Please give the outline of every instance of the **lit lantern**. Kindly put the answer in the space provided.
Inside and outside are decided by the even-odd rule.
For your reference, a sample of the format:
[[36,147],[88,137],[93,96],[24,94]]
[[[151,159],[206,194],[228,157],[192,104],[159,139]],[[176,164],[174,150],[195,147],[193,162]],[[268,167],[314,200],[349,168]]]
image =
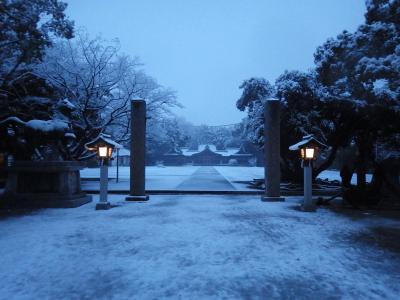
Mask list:
[[[101,146],[103,147],[98,147],[98,156],[103,159],[108,157],[109,152],[113,152],[112,151],[112,149],[107,147],[108,146]],[[110,149],[111,151],[107,151]]]
[[289,150],[296,151],[300,151],[300,157],[302,160],[302,166],[304,169],[304,201],[301,208],[305,211],[315,211],[315,204],[312,199],[312,163],[317,157],[320,148],[326,148],[327,146],[321,142],[315,139],[313,135],[308,135],[303,137],[303,140],[289,147]]
[[110,203],[107,201],[108,179],[108,162],[112,157],[113,150],[116,148],[122,148],[122,146],[111,139],[110,135],[100,134],[96,139],[86,144],[85,147],[90,151],[96,151],[97,155],[101,160],[100,173],[100,198],[99,203],[96,204],[96,210],[105,210],[111,207]]
[[318,147],[313,146],[313,147],[308,146],[306,147],[301,147],[300,149],[300,153],[301,159],[306,160],[314,160],[316,159],[316,155],[318,152]]
[[315,139],[313,135],[308,135],[303,137],[303,139],[299,142],[289,147],[289,150],[296,151],[300,151],[300,157],[303,161],[307,161],[309,162],[315,160],[316,160],[318,154],[320,149],[322,148],[326,148],[327,146],[321,142],[316,139]]
[[100,134],[96,139],[86,144],[85,147],[90,151],[96,151],[98,157],[103,160],[108,160],[112,158],[113,150],[116,148],[122,148],[122,146],[111,139],[109,135],[104,134]]

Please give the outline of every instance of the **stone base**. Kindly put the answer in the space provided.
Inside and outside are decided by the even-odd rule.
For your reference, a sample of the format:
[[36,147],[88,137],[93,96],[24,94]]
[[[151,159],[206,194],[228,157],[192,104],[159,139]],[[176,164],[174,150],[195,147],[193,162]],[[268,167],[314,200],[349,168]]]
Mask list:
[[83,168],[82,164],[78,162],[68,161],[16,161],[10,166],[6,168],[8,174],[4,192],[1,198],[0,206],[14,208],[70,208],[77,207],[90,202],[92,198],[81,191],[79,170]]
[[125,198],[126,201],[139,202],[147,201],[149,200],[149,196],[147,195],[141,196],[131,195],[130,195]]
[[97,202],[95,209],[98,210],[107,210],[111,208],[111,204],[108,202],[99,202],[98,204]]
[[264,195],[262,196],[261,197],[261,201],[266,202],[281,202],[285,201],[285,198],[283,197],[272,197]]
[[2,203],[1,207],[16,208],[73,208],[81,206],[88,203],[92,201],[92,196],[82,193],[73,195],[65,196],[59,196],[43,194],[29,193],[30,194],[3,195],[0,200]]

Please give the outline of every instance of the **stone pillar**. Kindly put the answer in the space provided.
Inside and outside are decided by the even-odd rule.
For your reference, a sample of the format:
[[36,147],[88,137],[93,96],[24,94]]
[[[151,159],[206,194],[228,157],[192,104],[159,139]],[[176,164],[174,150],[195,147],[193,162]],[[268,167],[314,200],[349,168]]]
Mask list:
[[315,211],[315,203],[313,202],[312,195],[312,163],[313,162],[309,161],[308,162],[304,162],[304,198],[303,202],[302,207],[301,207],[303,211],[307,211],[312,212],[310,211]]
[[269,99],[265,102],[264,113],[264,155],[265,189],[265,194],[261,198],[262,201],[284,201],[284,198],[280,197],[280,101],[277,99]]
[[130,195],[125,199],[128,201],[146,201],[150,198],[145,193],[145,153],[146,131],[146,102],[143,100],[131,100],[131,142],[130,165]]
[[108,162],[103,160],[101,164],[100,171],[100,190],[99,201],[96,205],[96,210],[106,210],[112,207],[111,206],[110,204],[107,200],[108,186]]

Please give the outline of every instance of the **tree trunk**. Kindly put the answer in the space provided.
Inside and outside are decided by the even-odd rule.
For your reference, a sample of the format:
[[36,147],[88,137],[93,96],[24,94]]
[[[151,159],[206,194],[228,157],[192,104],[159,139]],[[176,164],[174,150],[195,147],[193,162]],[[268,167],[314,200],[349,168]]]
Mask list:
[[357,169],[357,187],[361,189],[365,189],[366,185],[366,172],[365,168],[361,162]]
[[303,182],[303,174],[302,170],[298,164],[296,164],[296,161],[293,161],[289,159],[282,158],[281,161],[281,180],[284,181],[289,181],[297,183],[299,183]]
[[358,150],[358,152],[356,162],[357,185],[357,188],[364,191],[366,187],[366,181],[367,159],[367,155],[368,151],[367,142],[365,138],[359,137],[356,139],[356,143]]
[[365,189],[366,183],[366,168],[365,151],[362,147],[359,151],[357,159],[357,165],[356,169],[357,177],[357,187],[361,189]]
[[313,172],[313,180],[315,180],[320,173],[325,170],[332,165],[332,164],[336,157],[336,155],[338,148],[337,146],[333,146],[331,151],[329,154],[328,158],[318,167]]
[[350,188],[351,186],[351,179],[353,174],[353,170],[347,165],[343,165],[340,171],[341,180],[342,182],[342,186],[345,188]]

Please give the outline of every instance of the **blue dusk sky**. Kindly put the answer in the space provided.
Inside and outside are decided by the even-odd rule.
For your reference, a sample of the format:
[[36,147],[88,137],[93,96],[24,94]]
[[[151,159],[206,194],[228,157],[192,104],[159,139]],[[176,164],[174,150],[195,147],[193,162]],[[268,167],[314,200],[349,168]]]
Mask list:
[[75,22],[76,28],[85,27],[93,37],[100,34],[107,39],[119,38],[123,52],[133,56],[139,56],[147,73],[157,79],[159,83],[177,91],[178,100],[186,107],[175,112],[195,124],[221,125],[239,122],[246,115],[236,109],[235,104],[241,93],[238,87],[244,79],[252,77],[264,77],[273,83],[278,76],[286,70],[300,70],[305,71],[313,67],[313,54],[316,48],[329,38],[335,36],[344,30],[354,31],[364,20],[365,0],[112,0],[66,0],[69,5],[67,13]]

